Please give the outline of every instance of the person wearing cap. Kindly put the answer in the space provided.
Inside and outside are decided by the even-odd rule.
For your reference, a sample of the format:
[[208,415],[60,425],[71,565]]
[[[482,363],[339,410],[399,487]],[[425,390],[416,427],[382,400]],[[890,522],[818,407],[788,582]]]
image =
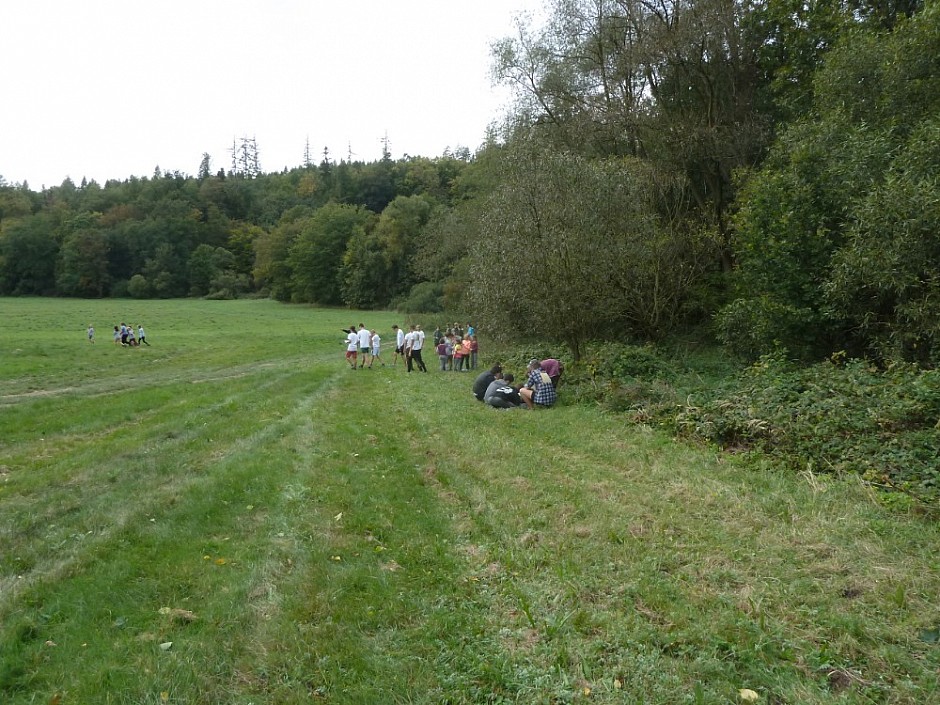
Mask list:
[[557,399],[557,393],[548,374],[541,369],[541,362],[533,357],[528,366],[528,377],[524,385],[518,392],[528,408],[532,410],[535,406],[548,407],[553,405]]

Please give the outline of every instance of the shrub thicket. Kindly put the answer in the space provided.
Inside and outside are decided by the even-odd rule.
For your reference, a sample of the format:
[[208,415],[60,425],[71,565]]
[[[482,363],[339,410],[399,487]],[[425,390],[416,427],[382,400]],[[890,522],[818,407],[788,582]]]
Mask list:
[[778,356],[766,356],[741,372],[731,372],[730,361],[713,361],[701,353],[679,355],[665,347],[593,344],[584,359],[565,374],[566,398],[597,403],[614,412],[624,413],[631,422],[657,424],[685,437],[708,442],[730,452],[757,451],[794,470],[858,475],[871,485],[890,491],[893,502],[905,496],[927,506],[938,507],[940,494],[940,372],[901,362],[882,369],[862,360],[847,360],[841,355],[811,366],[797,366]]

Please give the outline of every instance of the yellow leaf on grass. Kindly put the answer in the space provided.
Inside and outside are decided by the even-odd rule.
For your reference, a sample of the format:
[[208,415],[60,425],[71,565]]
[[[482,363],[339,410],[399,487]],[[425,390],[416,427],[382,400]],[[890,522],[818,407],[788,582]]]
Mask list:
[[220,557],[215,560],[216,565],[225,565],[228,561],[224,558]]
[[582,692],[585,697],[587,697],[591,695],[591,688],[587,687],[584,687]]
[[622,689],[623,685],[622,681],[619,679],[615,679],[614,682],[614,688],[618,690]]
[[739,696],[742,701],[748,703],[753,703],[759,701],[759,694],[751,689],[744,688],[739,690]]
[[160,696],[161,701],[166,703],[169,699],[169,695],[168,691],[161,691]]
[[179,608],[162,607],[157,611],[162,615],[169,616],[174,620],[184,623],[195,621],[196,617],[192,611]]

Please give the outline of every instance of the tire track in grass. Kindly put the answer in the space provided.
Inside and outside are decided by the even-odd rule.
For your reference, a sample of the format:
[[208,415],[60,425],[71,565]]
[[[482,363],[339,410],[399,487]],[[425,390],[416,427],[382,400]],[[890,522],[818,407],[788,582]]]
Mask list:
[[[241,616],[233,618],[232,597],[254,592],[247,584],[257,579],[256,563],[266,563],[265,553],[283,554],[266,533],[256,539],[256,529],[267,525],[266,491],[261,491],[267,476],[266,449],[279,444],[338,380],[326,375],[311,384],[300,379],[307,373],[295,371],[224,399],[212,400],[211,406],[232,403],[248,394],[269,391],[281,402],[271,422],[233,440],[223,455],[214,458],[192,455],[190,461],[205,464],[202,473],[177,474],[141,498],[140,502],[117,518],[109,517],[109,528],[82,545],[82,550],[29,586],[30,597],[20,590],[19,601],[40,604],[71,602],[81,594],[101,594],[101,585],[128,585],[130,595],[110,597],[110,605],[127,615],[137,608],[127,600],[148,603],[147,616],[156,623],[156,609],[205,580],[203,554],[209,548],[233,550],[221,565],[207,562],[219,572],[237,566],[236,581],[217,577],[208,593],[214,597],[199,612],[207,633],[204,641],[196,640],[170,671],[158,672],[152,646],[172,625],[160,623],[151,631],[141,626],[132,638],[124,636],[124,626],[113,648],[128,648],[135,654],[131,669],[124,673],[113,670],[118,658],[74,652],[42,669],[46,680],[81,691],[88,683],[109,682],[113,693],[126,688],[129,699],[139,701],[146,696],[144,684],[159,685],[148,676],[172,680],[206,702],[229,702],[218,691],[231,669],[224,665],[239,648],[233,625],[247,626]],[[72,625],[69,630],[83,629],[87,639],[102,630],[99,598],[97,615],[86,606],[75,610],[84,627]],[[261,554],[252,558],[250,548],[237,549],[225,539],[238,535],[251,545],[260,540]],[[218,665],[204,660],[212,642],[221,646]],[[69,635],[53,630],[48,633],[63,646],[69,642]],[[261,505],[253,514],[245,509],[245,501]],[[102,680],[88,679],[97,667],[102,669]],[[180,556],[178,561],[165,554],[167,550]],[[259,497],[243,499],[257,490]],[[101,693],[86,692],[89,698]]]
[[[286,369],[282,375],[267,375],[258,385],[247,379],[240,391],[228,385],[218,387],[218,398],[207,395],[197,409],[180,409],[171,392],[163,405],[78,442],[66,444],[59,456],[42,460],[40,477],[30,485],[43,489],[42,493],[15,495],[15,484],[3,497],[3,518],[0,536],[6,536],[11,545],[19,538],[19,553],[45,557],[51,564],[36,563],[30,570],[4,576],[11,589],[0,592],[11,600],[15,593],[27,590],[39,579],[54,582],[77,566],[88,563],[98,544],[105,542],[127,525],[159,510],[190,490],[208,468],[222,464],[228,456],[251,442],[252,436],[230,439],[211,448],[204,446],[214,436],[224,438],[227,421],[217,415],[221,409],[265,404],[269,391],[275,397],[295,387],[305,373]],[[108,448],[134,448],[130,460],[120,453],[116,459]],[[47,547],[73,548],[78,541],[82,550],[59,555]],[[22,544],[22,536],[34,536],[30,543]],[[125,472],[115,467],[116,461],[125,463]],[[275,419],[275,426],[283,423],[283,419]],[[320,384],[331,384],[328,378]],[[49,445],[57,445],[53,437]]]
[[[449,511],[441,511],[436,492],[424,479],[423,456],[412,453],[421,424],[393,398],[400,379],[366,375],[350,379],[312,411],[308,422],[283,441],[295,450],[306,477],[301,489],[312,530],[298,545],[308,558],[301,558],[282,586],[275,620],[259,624],[255,639],[264,658],[239,668],[244,683],[251,683],[258,695],[280,702],[306,702],[312,695],[350,703],[401,702],[480,702],[503,689],[499,664],[503,660],[491,641],[479,639],[487,608],[465,576],[463,557],[455,550]],[[358,393],[370,395],[368,409],[348,402]],[[293,646],[288,651],[277,647],[284,640]]]

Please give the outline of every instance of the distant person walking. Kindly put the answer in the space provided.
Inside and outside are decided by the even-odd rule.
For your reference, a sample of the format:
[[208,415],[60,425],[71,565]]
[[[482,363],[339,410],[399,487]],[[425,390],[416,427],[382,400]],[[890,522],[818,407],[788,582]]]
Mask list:
[[427,373],[427,369],[422,357],[422,351],[426,336],[426,335],[419,324],[416,329],[412,344],[412,349],[411,354],[412,358],[416,363],[421,372]]
[[345,358],[347,362],[354,371],[357,367],[357,355],[359,338],[355,326],[352,326],[348,329],[346,341],[346,351]]
[[358,335],[359,353],[362,357],[360,364],[360,369],[364,368],[366,364],[366,360],[369,356],[371,352],[371,335],[369,330],[364,327],[364,324],[360,323],[359,326]]
[[404,337],[404,352],[406,363],[406,368],[409,373],[413,371],[413,364],[412,351],[415,338],[416,337],[415,326],[411,325],[409,331]]
[[392,326],[392,328],[396,335],[395,346],[395,351],[393,355],[393,366],[395,366],[399,357],[404,358],[405,350],[404,351],[405,339],[405,333],[397,324]]
[[87,331],[87,336],[89,343],[95,344],[95,330],[93,325],[89,324]]
[[384,361],[381,361],[380,355],[381,353],[381,337],[375,330],[371,330],[371,343],[372,347],[371,358],[369,365],[370,370],[371,369],[375,361],[380,361],[382,366],[385,367]]
[[146,337],[145,330],[140,323],[138,326],[138,344],[145,344],[149,347],[149,343],[146,341]]

